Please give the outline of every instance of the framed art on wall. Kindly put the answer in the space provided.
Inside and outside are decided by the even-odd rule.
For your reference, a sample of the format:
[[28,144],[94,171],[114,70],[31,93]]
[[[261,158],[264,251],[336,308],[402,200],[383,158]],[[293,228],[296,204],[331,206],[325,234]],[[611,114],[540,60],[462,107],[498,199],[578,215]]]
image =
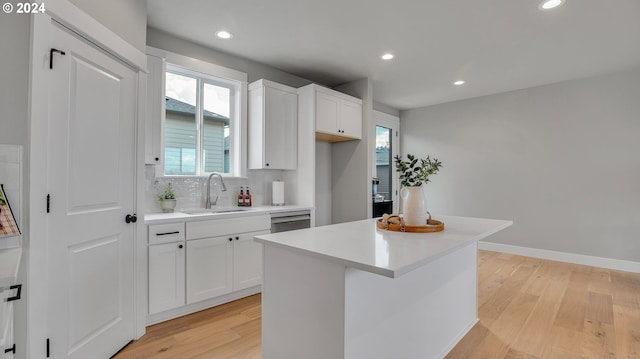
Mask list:
[[4,190],[4,186],[0,184],[0,238],[15,236],[20,235],[20,231],[17,224]]

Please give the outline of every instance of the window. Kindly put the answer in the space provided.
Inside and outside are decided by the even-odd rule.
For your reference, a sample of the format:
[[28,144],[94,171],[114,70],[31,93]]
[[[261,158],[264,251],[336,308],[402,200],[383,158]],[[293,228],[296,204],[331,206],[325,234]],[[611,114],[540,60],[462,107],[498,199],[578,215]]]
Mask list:
[[239,98],[242,83],[239,81],[203,73],[167,63],[165,78],[165,102],[164,143],[164,175],[203,175],[211,172],[236,173],[234,157],[240,154],[233,150],[234,133],[240,130]]

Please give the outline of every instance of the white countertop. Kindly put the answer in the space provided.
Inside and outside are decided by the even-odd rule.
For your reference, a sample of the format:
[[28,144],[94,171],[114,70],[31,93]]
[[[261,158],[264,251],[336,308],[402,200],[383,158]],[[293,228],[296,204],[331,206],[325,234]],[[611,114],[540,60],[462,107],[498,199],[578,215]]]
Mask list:
[[145,224],[151,224],[170,223],[192,221],[197,221],[214,219],[235,218],[242,216],[250,216],[260,214],[268,214],[272,213],[296,211],[311,210],[313,207],[305,206],[287,205],[285,206],[264,206],[242,207],[229,207],[219,208],[219,210],[242,209],[242,211],[221,213],[208,213],[190,214],[182,212],[178,210],[172,213],[153,213],[145,214],[144,219]]
[[21,254],[21,248],[14,248],[12,249],[0,250],[0,288],[10,286],[16,283]]
[[412,270],[420,267],[446,254],[465,246],[471,242],[480,240],[512,225],[513,221],[449,216],[434,216],[434,219],[443,221],[445,225],[444,231],[431,233],[410,233],[387,231],[376,227],[376,219],[372,219],[259,236],[255,237],[256,241],[267,245],[271,245],[343,264],[347,266],[393,278],[398,277]]

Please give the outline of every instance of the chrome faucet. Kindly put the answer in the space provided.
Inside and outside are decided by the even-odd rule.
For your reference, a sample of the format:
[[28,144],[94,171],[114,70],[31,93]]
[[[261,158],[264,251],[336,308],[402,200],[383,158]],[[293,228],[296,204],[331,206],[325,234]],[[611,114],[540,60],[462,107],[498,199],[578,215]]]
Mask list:
[[219,196],[216,196],[212,203],[212,200],[211,202],[210,188],[211,182],[211,178],[215,175],[216,175],[220,178],[220,182],[222,187],[221,189],[223,192],[227,190],[222,177],[219,173],[215,172],[212,172],[208,178],[207,182],[206,197],[205,204],[205,208],[211,208],[212,205],[216,205],[218,200]]

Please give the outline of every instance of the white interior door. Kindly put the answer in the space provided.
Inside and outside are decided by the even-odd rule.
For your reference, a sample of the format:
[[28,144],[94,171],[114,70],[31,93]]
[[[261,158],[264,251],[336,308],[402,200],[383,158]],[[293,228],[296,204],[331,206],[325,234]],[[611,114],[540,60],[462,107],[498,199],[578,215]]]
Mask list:
[[122,63],[55,25],[51,34],[51,46],[66,53],[53,53],[53,67],[50,71],[48,161],[48,190],[51,196],[50,213],[47,217],[48,315],[48,333],[50,340],[51,358],[108,358],[134,338],[134,223],[125,224],[125,216],[133,212],[135,193],[135,129],[137,105],[136,72]]
[[399,213],[399,196],[398,175],[395,166],[394,158],[398,153],[400,147],[399,140],[399,129],[400,125],[398,117],[377,111],[373,111],[374,116],[376,152],[374,157],[373,172],[373,177],[377,177],[380,182],[378,185],[378,195],[384,196],[384,200],[392,200],[393,213]]

